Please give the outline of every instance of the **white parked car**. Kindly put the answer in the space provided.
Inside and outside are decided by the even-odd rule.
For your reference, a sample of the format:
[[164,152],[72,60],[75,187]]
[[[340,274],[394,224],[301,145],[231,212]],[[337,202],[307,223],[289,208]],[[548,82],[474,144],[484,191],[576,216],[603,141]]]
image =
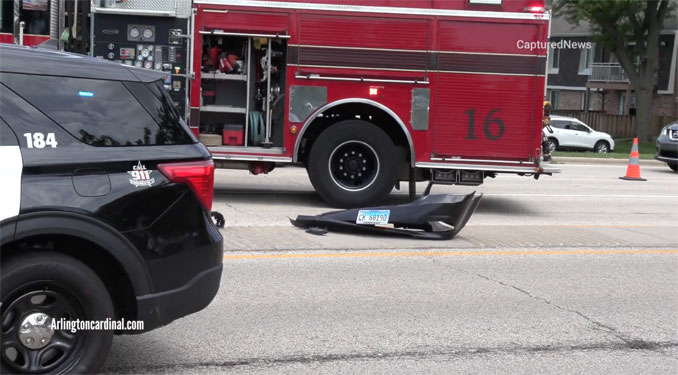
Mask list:
[[606,133],[596,131],[576,118],[552,115],[550,123],[553,133],[551,133],[547,130],[543,130],[549,139],[549,149],[551,152],[564,149],[589,150],[603,154],[614,151],[615,144],[611,136]]

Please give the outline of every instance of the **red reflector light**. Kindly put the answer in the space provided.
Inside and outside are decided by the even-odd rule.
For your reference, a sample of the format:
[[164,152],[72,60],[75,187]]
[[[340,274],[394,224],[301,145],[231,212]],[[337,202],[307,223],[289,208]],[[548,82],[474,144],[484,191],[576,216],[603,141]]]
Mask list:
[[545,9],[544,5],[532,5],[525,8],[526,11],[536,13],[542,13],[546,10]]
[[205,160],[203,161],[176,163],[160,164],[157,167],[162,174],[171,181],[175,183],[184,183],[188,185],[205,208],[210,211],[212,206],[214,178],[214,164],[212,160]]

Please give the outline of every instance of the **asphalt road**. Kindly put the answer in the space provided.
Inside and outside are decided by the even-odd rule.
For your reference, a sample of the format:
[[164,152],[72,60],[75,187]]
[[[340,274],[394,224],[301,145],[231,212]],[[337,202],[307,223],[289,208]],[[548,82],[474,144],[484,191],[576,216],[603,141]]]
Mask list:
[[[207,309],[150,333],[116,338],[105,371],[112,373],[233,373],[237,374],[322,373],[588,373],[668,374],[678,372],[678,176],[659,164],[643,165],[642,172],[647,182],[621,181],[626,165],[565,164],[561,175],[538,180],[503,175],[475,189],[485,197],[466,228],[452,241],[434,242],[338,234],[315,236],[290,226],[287,218],[300,214],[315,214],[329,210],[312,191],[302,169],[280,169],[268,176],[248,176],[246,172],[218,171],[214,209],[226,214],[224,274],[219,294]],[[462,193],[474,188],[436,186],[432,193]],[[404,202],[407,191],[393,193],[388,203]]]

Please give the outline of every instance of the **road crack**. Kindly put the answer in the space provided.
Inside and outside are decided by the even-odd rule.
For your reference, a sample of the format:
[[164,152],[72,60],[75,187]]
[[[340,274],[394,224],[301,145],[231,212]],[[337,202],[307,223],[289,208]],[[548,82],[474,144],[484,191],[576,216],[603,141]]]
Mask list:
[[601,342],[596,343],[573,345],[505,346],[498,347],[438,348],[398,351],[386,351],[325,354],[293,354],[285,356],[271,357],[256,357],[219,361],[207,361],[192,363],[163,364],[150,366],[110,367],[106,369],[105,373],[116,374],[134,374],[142,372],[157,372],[166,371],[175,372],[179,370],[183,372],[201,368],[207,368],[266,367],[272,367],[293,364],[325,363],[332,362],[365,361],[409,359],[444,359],[461,358],[480,355],[513,355],[547,353],[566,353],[578,351],[612,351],[645,350],[653,351],[678,347],[678,342],[662,342],[646,343],[640,346],[633,343],[619,342]]
[[231,204],[223,202],[219,202],[219,204],[222,204],[228,208],[229,208],[238,213],[247,214],[249,214],[248,213],[241,209],[237,208]]
[[429,257],[433,262],[455,271],[478,277],[516,291],[525,295],[534,300],[554,307],[560,310],[568,312],[576,315],[592,324],[594,328],[611,334],[623,342],[629,349],[638,349],[655,351],[664,355],[669,355],[663,351],[659,343],[636,338],[627,335],[615,328],[600,322],[576,310],[565,307],[540,296],[534,294],[528,290],[488,276],[478,273],[468,271],[454,267],[450,265],[439,262],[437,258]]

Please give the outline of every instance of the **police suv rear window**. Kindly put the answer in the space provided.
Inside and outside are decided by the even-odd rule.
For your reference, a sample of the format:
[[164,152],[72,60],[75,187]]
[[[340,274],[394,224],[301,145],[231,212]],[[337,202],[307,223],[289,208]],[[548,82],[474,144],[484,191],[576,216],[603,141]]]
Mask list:
[[[120,81],[114,81],[64,77],[44,76],[2,73],[2,78],[4,83],[82,142],[96,146],[122,146],[155,145],[183,143],[193,143],[188,135],[177,137],[175,131],[168,134]],[[179,134],[186,132],[182,129]]]
[[171,98],[164,89],[160,80],[152,83],[130,82],[124,82],[124,84],[160,126],[166,135],[172,143],[192,143],[193,141],[190,135],[190,130],[183,121]]

